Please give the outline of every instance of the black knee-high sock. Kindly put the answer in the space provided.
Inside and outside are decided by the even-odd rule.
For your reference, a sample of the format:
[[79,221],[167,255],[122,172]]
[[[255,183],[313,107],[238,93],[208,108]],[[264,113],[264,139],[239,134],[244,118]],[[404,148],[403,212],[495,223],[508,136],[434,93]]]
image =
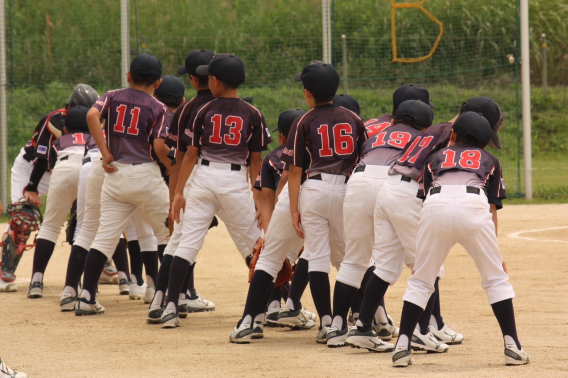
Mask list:
[[360,289],[364,295],[364,293],[365,289],[369,281],[369,280],[374,273],[375,268],[376,267],[372,266],[368,268],[365,273],[361,283]]
[[308,261],[302,258],[300,258],[297,263],[294,275],[291,282],[290,288],[289,297],[292,301],[294,305],[294,310],[297,310],[301,308],[300,300],[306,288],[309,281],[308,265]]
[[81,247],[76,245],[73,245],[70,256],[69,257],[67,270],[66,275],[65,285],[73,288],[77,290],[85,265],[85,260],[88,254],[88,251]]
[[126,239],[120,238],[113,256],[113,260],[116,267],[118,271],[126,274],[128,282],[130,280],[129,265],[128,261],[127,250],[127,244]]
[[404,301],[402,311],[400,328],[399,333],[399,340],[401,335],[406,335],[408,339],[408,345],[406,345],[408,351],[410,348],[410,344],[414,330],[423,311],[423,309],[416,305],[410,302]]
[[239,325],[244,318],[249,314],[252,318],[251,322],[253,321],[255,316],[260,312],[263,302],[270,293],[273,287],[273,282],[274,278],[269,274],[262,270],[255,270],[253,277],[249,286],[247,297],[241,321],[239,321]]
[[163,244],[165,245],[158,245],[158,254],[159,262],[161,263],[163,259],[164,255],[164,252],[166,248],[167,244]]
[[290,290],[290,282],[285,282],[282,286],[282,297],[281,297],[284,301],[288,301],[287,300],[289,296]]
[[418,323],[420,327],[420,332],[423,336],[424,335],[428,334],[429,330],[428,329],[430,321],[430,319],[434,305],[436,297],[434,292],[429,299],[428,303],[421,316]]
[[168,284],[173,256],[169,255],[165,255],[160,266],[158,277],[156,283],[156,289],[155,287],[156,292],[161,291],[164,297],[168,288]]
[[330,292],[330,288],[329,277],[328,273],[313,271],[315,272],[309,272],[309,278],[310,288],[312,295],[313,300],[320,319],[320,326],[329,325],[321,323],[324,316],[328,316],[331,318],[332,314]]
[[38,272],[44,274],[45,270],[54,251],[55,243],[45,239],[37,239],[37,243],[35,248],[33,260],[33,267],[32,278],[33,274]]
[[[179,297],[183,283],[190,268],[190,262],[180,257],[173,257],[170,269],[170,274],[168,282],[168,302],[167,306],[174,305],[176,314],[178,311],[178,303]],[[157,259],[157,252],[156,254],[156,261]]]
[[444,324],[443,319],[441,315],[440,301],[439,280],[439,278],[436,279],[435,288],[435,299],[432,314],[435,318],[437,323],[437,326],[439,330],[443,328]]
[[503,301],[498,302],[491,305],[495,316],[500,326],[503,336],[507,335],[511,337],[517,345],[517,349],[521,349],[521,345],[517,335],[516,325],[513,304],[512,299],[508,299]]
[[88,254],[85,261],[85,268],[83,280],[83,290],[88,291],[91,296],[90,301],[94,301],[98,288],[98,281],[102,272],[104,265],[107,261],[107,257],[101,252],[95,249],[91,249]]
[[274,289],[274,285],[271,290],[267,293],[261,304],[259,309],[255,315],[253,317],[253,322],[255,318],[255,317],[266,312],[273,292],[275,288]]
[[191,265],[189,270],[184,285],[185,294],[186,293],[190,292],[189,293],[190,298],[195,299],[197,296],[194,279],[195,273],[194,273],[196,262]]
[[284,285],[280,285],[278,286],[274,286],[271,292],[271,294],[267,305],[268,305],[274,301],[276,301],[279,303],[281,303],[281,299],[283,294],[284,289]]
[[130,259],[131,269],[131,273],[136,279],[138,285],[143,285],[144,281],[143,272],[143,263],[140,246],[137,240],[133,240],[128,242],[128,248]]
[[347,317],[349,310],[356,295],[357,295],[358,289],[354,287],[338,281],[336,281],[334,290],[333,307],[333,316],[334,318],[338,316],[342,318],[342,326],[344,329],[347,325]]
[[364,325],[360,327],[360,331],[365,332],[371,330],[373,324],[374,316],[378,308],[382,298],[383,298],[389,286],[389,284],[381,279],[375,274],[372,274],[366,287],[364,293],[363,300],[358,320]]
[[[186,297],[193,297],[193,295],[189,294],[188,294],[190,282],[191,279],[192,281],[193,272],[193,268],[190,267],[190,271],[188,271],[188,274],[187,274],[183,284],[182,287],[180,294],[185,294]],[[165,254],[164,259],[166,256]],[[195,265],[195,264],[196,263],[192,264]]]
[[159,267],[158,258],[158,252],[154,251],[148,252],[144,251],[142,254],[142,258],[147,276],[151,277],[155,286],[158,274],[158,265]]
[[363,296],[363,291],[360,289],[358,289],[355,294],[353,298],[353,300],[351,304],[351,309],[352,313],[359,313],[361,308]]

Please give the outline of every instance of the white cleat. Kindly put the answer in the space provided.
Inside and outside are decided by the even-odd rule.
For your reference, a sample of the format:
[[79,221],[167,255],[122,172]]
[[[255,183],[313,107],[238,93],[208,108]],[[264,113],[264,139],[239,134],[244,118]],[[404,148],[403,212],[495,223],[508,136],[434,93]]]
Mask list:
[[69,312],[74,310],[78,299],[77,295],[72,295],[71,293],[65,292],[61,294],[60,299],[60,303],[61,311],[64,312]]
[[145,290],[144,299],[144,304],[151,304],[154,297],[155,292],[155,288],[147,286]]
[[393,352],[392,357],[392,361],[393,367],[407,367],[407,366],[412,364],[413,360],[411,356],[411,351],[406,349],[404,346],[400,346],[402,347],[397,347]]
[[305,319],[311,320],[315,322],[317,320],[317,316],[316,314],[309,311],[304,308],[302,308],[301,311],[301,313]]
[[511,366],[528,364],[530,360],[530,357],[523,349],[519,350],[516,345],[512,344],[506,345],[504,350],[505,358],[505,362],[507,366]]
[[425,351],[428,353],[446,353],[450,347],[448,345],[437,340],[435,336],[430,332],[426,335],[422,335],[417,329],[415,329],[412,336],[411,341],[411,346],[412,350],[419,351]]
[[329,326],[322,326],[319,330],[317,335],[316,338],[316,342],[322,344],[327,344],[327,334],[330,328]]
[[377,334],[380,339],[384,341],[388,341],[392,339],[394,336],[395,332],[398,332],[396,327],[388,323],[379,323],[373,325],[373,329]]
[[132,300],[141,300],[145,297],[147,284],[145,283],[142,285],[138,285],[134,283],[130,283],[129,288],[129,299]]
[[120,279],[119,282],[119,291],[120,295],[129,295],[130,291],[130,287],[131,283],[128,280],[124,279]]
[[162,328],[174,328],[178,327],[182,324],[181,323],[179,319],[179,314],[174,312],[171,310],[164,310],[163,315],[162,313],[161,320]]
[[28,374],[21,372],[17,372],[5,365],[5,363],[0,360],[0,378],[28,378]]
[[361,348],[366,349],[372,352],[379,353],[390,352],[394,350],[394,345],[383,341],[380,339],[374,330],[372,330],[365,332],[361,332],[357,327],[353,327],[349,332],[345,342],[346,345],[349,345],[354,348]]
[[437,330],[433,325],[429,325],[428,329],[434,336],[438,340],[448,345],[461,344],[464,339],[463,335],[452,330],[448,324],[444,324],[444,326],[441,330]]
[[37,281],[37,282],[30,283],[29,289],[27,297],[33,299],[42,298],[43,292],[43,286],[44,288],[43,282],[41,282]]
[[119,284],[119,281],[118,272],[115,266],[110,263],[111,262],[106,262],[103,270],[99,279],[99,284]]
[[250,343],[252,338],[253,330],[250,324],[241,323],[241,325],[235,328],[233,332],[229,336],[229,341],[232,343],[242,344],[246,344]]
[[255,321],[253,326],[253,330],[251,336],[252,339],[261,339],[264,337],[263,332],[264,326],[261,322],[257,322]]
[[202,298],[200,294],[197,293],[197,298],[191,299],[187,298],[187,303],[186,301],[187,309],[188,313],[214,311],[215,309],[215,304]]
[[280,311],[280,307],[269,307],[267,312],[265,314],[265,318],[266,322],[265,326],[268,327],[278,327],[278,315]]
[[5,281],[1,279],[0,280],[0,292],[16,292],[18,288],[16,282],[10,281]]
[[160,324],[161,322],[161,318],[164,311],[162,307],[158,305],[151,305],[148,311],[147,322],[147,323],[152,324]]
[[[315,322],[309,318],[311,313],[307,311],[303,312],[302,310],[293,311],[288,309],[287,307],[283,307],[280,311],[278,315],[278,325],[290,327],[293,329],[310,329],[315,326]],[[321,338],[321,343],[326,343],[325,332]]]
[[342,330],[340,330],[336,327],[329,327],[327,331],[326,338],[326,343],[328,347],[333,348],[341,347],[345,346],[345,340],[347,339],[350,328],[351,327],[347,326]]
[[83,298],[79,298],[76,303],[75,308],[75,315],[78,316],[97,315],[104,314],[105,308],[96,300],[93,302],[87,301]]

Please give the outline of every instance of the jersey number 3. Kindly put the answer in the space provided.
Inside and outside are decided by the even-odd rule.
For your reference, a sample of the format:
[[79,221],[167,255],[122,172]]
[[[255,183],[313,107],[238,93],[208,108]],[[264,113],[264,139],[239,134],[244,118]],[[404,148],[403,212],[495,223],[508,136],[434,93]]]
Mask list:
[[213,126],[213,130],[212,134],[209,138],[209,142],[213,144],[223,144],[231,146],[236,146],[240,145],[241,141],[242,132],[243,124],[243,118],[236,116],[227,116],[224,124],[228,127],[228,131],[222,135],[222,116],[219,114],[215,114],[211,119]]
[[[124,133],[125,129],[124,122],[127,109],[127,105],[122,104],[117,107],[117,120],[114,126],[114,132],[120,133]],[[140,108],[136,107],[131,110],[131,121],[129,126],[127,130],[127,135],[138,135],[139,131],[138,126],[138,122],[139,118]]]
[[466,150],[461,153],[459,159],[457,163],[455,162],[456,152],[450,149],[442,152],[445,156],[445,161],[442,163],[441,168],[451,168],[455,167],[459,164],[460,167],[468,169],[472,169],[477,170],[480,166],[481,152],[478,150]]

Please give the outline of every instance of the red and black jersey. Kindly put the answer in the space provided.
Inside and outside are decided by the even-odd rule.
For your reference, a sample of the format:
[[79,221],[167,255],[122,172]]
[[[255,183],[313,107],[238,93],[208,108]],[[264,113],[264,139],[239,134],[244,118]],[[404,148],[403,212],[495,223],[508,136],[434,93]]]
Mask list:
[[268,145],[272,141],[264,117],[260,111],[248,103],[238,98],[227,98],[219,97],[202,106],[195,114],[193,121],[182,136],[189,145],[200,148],[200,157],[213,162],[227,163],[241,165],[248,165],[250,152],[260,152],[266,150]]
[[402,155],[405,147],[415,138],[421,134],[420,131],[408,125],[400,123],[385,128],[380,132],[376,133],[364,143],[362,152],[361,165],[392,166]]
[[381,132],[388,127],[391,126],[391,123],[394,118],[393,114],[384,114],[376,118],[370,119],[364,123],[369,139],[376,134]]
[[310,177],[322,173],[348,176],[358,161],[363,147],[363,143],[367,140],[367,132],[359,116],[353,112],[345,108],[331,104],[316,107],[294,121],[289,132],[286,145],[282,157],[284,162],[303,168],[304,176]]
[[62,158],[69,155],[74,154],[84,155],[85,147],[87,144],[89,139],[92,139],[89,133],[85,132],[78,132],[76,133],[71,133],[63,135],[61,137],[54,141],[50,155],[49,162],[49,170],[53,169],[56,163],[58,158]]
[[156,159],[152,146],[153,140],[160,138],[165,139],[167,135],[166,131],[167,107],[152,96],[144,92],[130,88],[108,91],[92,106],[101,112],[101,119],[106,119],[106,143],[115,160],[120,163],[133,164],[151,162]]
[[444,148],[433,154],[427,159],[424,169],[423,180],[423,189],[422,187],[417,196],[424,199],[428,191],[431,187],[448,185],[463,185],[480,188],[484,190],[488,198],[489,203],[497,205],[497,209],[502,208],[502,199],[507,198],[502,173],[502,169],[499,160],[494,156],[477,146],[464,144],[460,144],[453,146]]
[[210,90],[199,90],[196,96],[179,107],[176,111],[168,131],[168,137],[165,142],[169,146],[186,153],[188,144],[187,139],[182,137],[187,131],[190,126],[197,111],[200,107],[215,99]]
[[66,109],[62,108],[48,113],[40,120],[36,127],[32,138],[24,147],[25,153],[23,156],[25,160],[34,162],[38,159],[46,160],[49,161],[52,146],[54,141],[61,136],[65,125]]
[[280,146],[268,153],[265,157],[259,174],[253,187],[258,190],[262,190],[262,188],[267,188],[276,191],[280,182],[283,170],[287,169],[287,164],[282,160],[282,156],[285,146]]
[[391,170],[393,173],[412,178],[414,180],[419,181],[422,175],[424,164],[427,158],[433,153],[449,145],[452,126],[451,122],[444,122],[429,127],[426,132],[422,133],[404,148],[402,156],[397,160]]

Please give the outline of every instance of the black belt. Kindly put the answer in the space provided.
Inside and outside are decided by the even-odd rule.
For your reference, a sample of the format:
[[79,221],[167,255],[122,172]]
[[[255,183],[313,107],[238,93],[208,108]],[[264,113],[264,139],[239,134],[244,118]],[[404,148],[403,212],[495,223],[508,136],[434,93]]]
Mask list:
[[59,159],[60,161],[64,161],[69,159],[69,155],[66,156]]
[[[309,177],[309,179],[317,180],[322,181],[322,177],[321,174],[319,174]],[[349,178],[346,175],[345,178],[345,183],[347,183]]]
[[88,163],[91,162],[91,157],[84,157],[82,163],[83,165]]
[[[239,171],[243,168],[241,167],[243,166],[235,164],[231,164],[231,170],[234,171]],[[207,160],[202,158],[201,161],[201,165],[205,166],[209,166],[210,165],[210,161]]]
[[[366,166],[362,165],[364,166],[359,166],[355,169],[354,173],[363,172],[365,171]],[[410,182],[413,180],[410,178],[405,176],[401,176],[401,181]]]
[[[466,192],[468,193],[480,195],[480,189],[475,187],[467,186],[466,187]],[[431,188],[430,193],[430,195],[437,194],[441,193],[442,187],[440,186],[438,187]]]

